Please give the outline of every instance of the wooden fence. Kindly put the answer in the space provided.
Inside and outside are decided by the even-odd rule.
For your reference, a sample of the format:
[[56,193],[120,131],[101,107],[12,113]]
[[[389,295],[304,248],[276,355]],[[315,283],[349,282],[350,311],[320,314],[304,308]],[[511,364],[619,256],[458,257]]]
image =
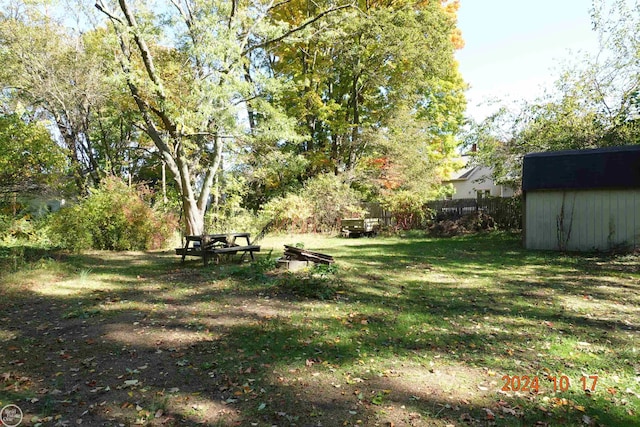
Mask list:
[[[424,206],[425,214],[410,226],[414,228],[423,228],[433,221],[439,221],[449,219],[455,220],[466,214],[477,212],[484,212],[493,218],[499,229],[522,229],[522,205],[520,195],[509,198],[490,197],[478,199],[463,199],[430,201]],[[377,203],[363,203],[362,207],[368,211],[366,218],[378,218],[382,227],[392,227],[396,225],[391,212],[383,208]]]
[[515,196],[510,198],[490,197],[475,199],[465,199],[443,200],[432,201],[427,203],[427,208],[431,210],[436,220],[453,219],[457,219],[466,214],[480,211],[490,215],[495,221],[499,228],[512,229],[521,229],[522,225],[522,208],[521,197]]
[[392,225],[392,217],[391,212],[385,209],[378,203],[372,202],[362,203],[362,208],[369,212],[364,216],[367,218],[375,218],[379,219],[380,225],[384,227],[388,227]]

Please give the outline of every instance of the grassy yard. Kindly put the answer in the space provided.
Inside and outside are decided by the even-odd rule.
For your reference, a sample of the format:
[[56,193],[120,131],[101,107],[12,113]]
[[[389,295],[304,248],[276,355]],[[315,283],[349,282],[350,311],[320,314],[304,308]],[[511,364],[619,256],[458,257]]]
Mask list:
[[[0,405],[17,404],[24,413],[23,425],[292,426],[492,426],[573,425],[640,426],[640,257],[634,256],[601,257],[524,251],[517,235],[493,234],[434,240],[421,235],[352,239],[313,236],[272,236],[262,242],[263,250],[257,263],[202,266],[201,259],[183,264],[171,253],[106,253],[64,254],[2,248],[3,272],[0,278]],[[283,244],[302,244],[307,248],[335,255],[337,267],[292,275],[272,270],[268,257],[282,255]]]

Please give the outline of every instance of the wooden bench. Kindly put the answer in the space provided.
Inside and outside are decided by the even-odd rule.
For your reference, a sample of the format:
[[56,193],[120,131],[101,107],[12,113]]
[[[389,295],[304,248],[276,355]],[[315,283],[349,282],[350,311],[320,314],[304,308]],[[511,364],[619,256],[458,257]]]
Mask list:
[[[255,259],[254,252],[260,252],[260,246],[251,244],[250,239],[250,233],[231,233],[229,234],[216,234],[196,236],[186,236],[184,247],[176,248],[176,254],[182,256],[182,262],[185,261],[186,256],[195,256],[202,257],[205,266],[208,265],[209,258],[213,257],[216,263],[219,263],[221,255],[234,255],[242,251],[241,261],[248,253],[253,261]],[[245,238],[247,243],[244,245],[235,244],[236,238]]]

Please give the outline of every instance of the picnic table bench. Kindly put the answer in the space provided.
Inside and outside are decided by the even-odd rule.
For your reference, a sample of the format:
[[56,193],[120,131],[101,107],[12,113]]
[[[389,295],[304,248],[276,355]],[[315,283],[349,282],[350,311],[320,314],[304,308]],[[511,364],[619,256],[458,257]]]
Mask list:
[[[248,253],[253,261],[255,260],[253,252],[260,252],[260,246],[251,244],[250,237],[250,233],[230,233],[228,234],[215,234],[191,235],[185,236],[185,243],[183,247],[175,249],[177,255],[182,255],[182,262],[185,261],[186,256],[195,256],[202,257],[205,266],[208,265],[209,258],[213,257],[217,265],[222,255],[233,255],[242,252],[241,261]],[[244,239],[246,240],[246,245],[236,243],[236,239]]]

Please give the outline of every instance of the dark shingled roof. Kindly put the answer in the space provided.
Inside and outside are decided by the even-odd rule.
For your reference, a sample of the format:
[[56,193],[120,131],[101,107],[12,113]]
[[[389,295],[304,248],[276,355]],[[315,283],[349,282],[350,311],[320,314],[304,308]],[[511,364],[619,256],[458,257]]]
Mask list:
[[523,180],[522,187],[523,191],[551,189],[561,190],[566,189],[635,188],[640,188],[640,145],[583,150],[572,150],[536,153],[529,154],[524,157],[523,168]]
[[472,167],[456,179],[459,180],[464,180],[468,179],[471,174],[478,168],[476,167]]

